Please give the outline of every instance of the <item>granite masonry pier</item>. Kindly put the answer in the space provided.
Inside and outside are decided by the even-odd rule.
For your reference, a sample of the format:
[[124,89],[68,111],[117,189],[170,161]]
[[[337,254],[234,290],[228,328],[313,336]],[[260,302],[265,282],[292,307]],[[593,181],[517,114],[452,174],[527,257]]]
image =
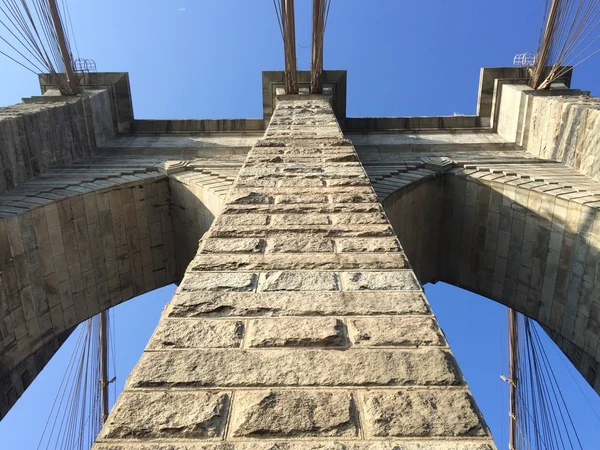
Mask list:
[[423,441],[435,449],[494,449],[487,429],[403,251],[350,141],[344,138],[328,101],[321,97],[280,99],[265,135],[249,153],[229,193],[222,212],[204,237],[157,329],[99,437],[96,450],[137,449],[139,441],[152,440],[155,448],[261,448],[315,449],[320,448],[423,448]]
[[[283,96],[283,72],[263,72],[263,117],[258,119],[183,120],[135,120],[127,73],[86,74],[82,95],[62,97],[45,74],[40,76],[41,96],[24,99],[24,103],[0,109],[0,419],[11,408],[77,324],[117,304],[171,283],[179,285],[95,445],[95,450],[494,450],[494,444],[420,286],[443,280],[513,308],[539,322],[595,390],[600,393],[600,197],[600,100],[569,87],[570,74],[546,92],[530,90],[523,68],[482,69],[476,116],[351,118],[346,115],[346,71],[325,71],[323,85],[327,96]],[[310,73],[298,72],[300,88],[308,87]]]

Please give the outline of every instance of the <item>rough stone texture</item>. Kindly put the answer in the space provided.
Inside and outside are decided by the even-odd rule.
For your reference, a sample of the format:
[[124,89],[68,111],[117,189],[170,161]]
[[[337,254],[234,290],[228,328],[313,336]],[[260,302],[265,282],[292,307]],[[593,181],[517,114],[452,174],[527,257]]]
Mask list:
[[328,437],[356,437],[358,433],[357,420],[353,398],[350,392],[338,390],[330,392],[324,391],[311,392],[293,391],[262,391],[244,392],[237,395],[235,399],[235,412],[232,418],[229,434],[233,437],[275,438]]
[[[444,344],[419,285],[353,146],[343,135],[328,102],[319,96],[280,100],[263,140],[242,136],[237,140],[256,144],[239,170],[241,151],[225,150],[234,138],[219,136],[118,136],[100,151],[117,159],[144,146],[149,156],[176,152],[179,158],[194,154],[198,159],[146,158],[128,162],[128,181],[135,182],[140,169],[157,171],[170,179],[161,194],[167,204],[148,214],[149,252],[136,238],[133,225],[140,223],[135,195],[110,193],[96,210],[100,230],[114,230],[116,263],[110,270],[126,287],[137,271],[148,267],[155,284],[182,276],[181,283],[97,443],[97,448],[140,447],[146,445],[270,448],[275,439],[285,448],[383,448],[392,442],[369,438],[370,417],[362,399],[379,388],[409,388],[409,392],[427,391],[441,405],[452,392],[468,392],[452,354]],[[37,198],[41,205],[52,204],[61,190],[56,188],[45,197],[27,196],[0,204],[1,218],[9,218],[0,230],[0,249],[19,255],[28,251],[32,236],[46,238],[40,217],[13,221],[12,216]],[[78,275],[87,259],[83,241],[84,220],[77,223],[79,210],[94,215],[94,209],[85,204],[72,206],[73,224],[62,241],[65,253],[80,256],[79,267],[68,257],[69,285],[89,287],[90,279]],[[27,328],[39,314],[39,288],[32,284],[30,290],[17,275],[12,282],[29,305]],[[114,186],[111,175],[64,186],[64,191],[85,194]],[[468,450],[494,447],[482,419],[476,417],[483,434],[459,441]],[[187,124],[178,123],[137,123],[138,131],[183,130]],[[440,442],[427,440],[431,448],[447,449],[456,429],[439,432]],[[51,266],[55,261],[43,256],[29,271],[29,278]],[[44,217],[47,223],[71,222],[63,209]],[[48,227],[49,250],[60,246],[54,225]],[[423,449],[417,440],[401,441],[398,448]],[[13,319],[0,329],[1,352]],[[93,168],[101,175],[107,160],[97,160]],[[143,261],[125,261],[139,250]],[[421,422],[421,435],[427,435],[428,422]],[[219,153],[227,151],[228,158],[216,163]],[[405,417],[408,408],[391,414]],[[126,231],[122,242],[121,223]],[[3,295],[1,305],[9,304]]]
[[181,292],[176,294],[168,308],[168,313],[170,317],[271,316],[292,316],[335,315],[339,316],[356,315],[365,316],[369,315],[410,314],[428,314],[429,310],[423,295],[410,292],[387,292],[382,296],[380,292],[366,292],[320,292],[318,296],[309,296],[302,292],[275,292],[251,294],[243,293],[224,293],[218,292],[198,294]]
[[245,344],[250,347],[340,347],[345,345],[344,325],[341,320],[333,318],[309,318],[305,319],[293,318],[286,319],[281,318],[277,319],[250,320]]
[[481,420],[470,395],[465,389],[437,391],[432,390],[420,391],[368,391],[362,395],[365,406],[365,429],[367,437],[424,437],[447,436],[485,436],[488,432],[482,427]]
[[333,239],[313,238],[282,237],[284,238],[275,238],[268,240],[267,251],[269,253],[301,253],[324,252],[334,252]]
[[210,272],[206,273],[202,272],[196,272],[185,277],[180,287],[180,291],[218,291],[249,292],[255,289],[257,274],[238,272],[224,272],[226,273]]
[[342,273],[342,281],[345,290],[352,291],[375,290],[416,290],[420,288],[412,270],[404,271],[368,272]]
[[240,347],[244,333],[244,325],[242,321],[226,320],[170,320],[161,322],[148,344],[148,349],[187,348],[219,348]]
[[254,238],[255,239],[245,239],[209,239],[205,240],[201,247],[201,253],[250,253],[261,252],[263,248],[263,240]]
[[426,347],[414,350],[392,349],[353,349],[342,351],[331,349],[301,349],[225,350],[220,349],[187,351],[181,350],[147,352],[143,354],[137,367],[128,380],[129,388],[205,387],[302,386],[368,386],[372,385],[403,386],[417,385],[422,386],[449,386],[462,385],[463,381],[452,356],[447,350]]
[[226,419],[229,402],[230,394],[202,392],[190,393],[163,392],[126,392],[121,396],[98,439],[152,439],[173,437],[186,438],[219,438],[222,434]]
[[431,317],[419,317],[407,316],[409,317],[367,318],[348,319],[348,326],[350,338],[354,346],[364,347],[367,346],[414,346],[418,347],[424,345],[445,345],[445,340],[439,328],[435,322]]
[[[392,437],[404,420],[411,428],[406,437],[441,436],[444,450],[447,437],[468,436],[464,429],[476,430],[462,448],[494,448],[488,431],[471,403],[459,402],[454,393],[468,394],[468,389],[424,299],[423,293],[384,214],[351,145],[342,136],[328,103],[320,98],[298,100],[280,100],[264,139],[250,152],[222,209],[223,213],[206,234],[200,251],[191,263],[148,348],[128,380],[125,392],[208,392],[233,389],[224,440],[235,449],[249,439],[258,448],[270,439],[278,439],[282,448],[385,448],[382,444],[363,440],[382,433],[373,431],[376,423]],[[390,391],[393,386],[410,388],[416,404],[388,400],[393,406],[386,416],[373,405],[355,399],[372,398],[378,386]],[[117,412],[96,446],[116,445],[129,419]],[[175,415],[171,439],[179,445],[189,437]],[[436,423],[418,416],[435,403],[444,407],[430,416]],[[462,415],[449,420],[457,405]],[[404,448],[420,448],[417,442],[408,442]],[[337,440],[352,439],[351,447]],[[347,333],[352,326],[352,340]]]
[[338,439],[326,442],[278,440],[274,441],[264,440],[254,440],[250,442],[233,442],[213,443],[209,442],[203,443],[196,442],[182,443],[132,443],[122,444],[118,443],[98,444],[94,447],[100,450],[495,450],[495,446],[486,439],[480,440],[472,439],[466,440],[460,440],[446,439],[442,441],[400,440],[387,439],[383,441],[345,441]]
[[331,272],[302,272],[298,271],[292,272],[288,271],[284,272],[277,272],[267,273],[261,276],[259,283],[259,291],[335,291],[339,290],[338,274]]
[[335,240],[337,252],[374,252],[381,253],[401,251],[402,250],[397,239],[393,238],[340,238]]

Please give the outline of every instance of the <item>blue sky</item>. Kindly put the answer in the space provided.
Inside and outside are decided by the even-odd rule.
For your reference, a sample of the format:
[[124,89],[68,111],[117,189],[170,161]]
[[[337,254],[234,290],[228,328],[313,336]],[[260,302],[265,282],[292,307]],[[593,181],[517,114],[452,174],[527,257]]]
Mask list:
[[[271,0],[165,0],[84,2],[71,0],[69,4],[80,57],[95,59],[99,71],[128,71],[130,76],[136,118],[240,118],[261,116],[261,71],[283,69],[282,46]],[[325,68],[348,70],[348,116],[452,115],[452,113],[475,114],[479,69],[486,66],[510,66],[515,53],[535,50],[543,0],[494,2],[481,0],[431,0],[416,2],[393,0],[333,0],[325,42]],[[442,283],[427,287],[428,297],[500,449],[506,448],[507,421],[505,385],[500,379],[506,357],[506,311],[501,305]],[[0,424],[0,449],[35,449],[69,354],[69,341]],[[117,386],[120,390],[157,322],[160,312],[173,293],[171,286],[146,295],[115,308],[117,351]],[[549,347],[564,392],[584,439],[586,449],[596,448],[600,400],[562,356]],[[0,56],[0,106],[18,102],[21,97],[40,94],[35,76]],[[297,49],[299,69],[309,69],[311,1],[297,0]],[[575,70],[573,86],[600,95],[600,55]],[[589,399],[596,412],[591,409],[583,395]]]

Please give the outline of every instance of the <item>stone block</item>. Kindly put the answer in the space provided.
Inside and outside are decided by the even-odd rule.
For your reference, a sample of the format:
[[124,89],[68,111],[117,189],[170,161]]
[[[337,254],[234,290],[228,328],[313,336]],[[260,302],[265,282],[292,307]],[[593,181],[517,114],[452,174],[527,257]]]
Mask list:
[[413,272],[409,270],[403,271],[369,272],[345,272],[341,274],[343,290],[350,291],[379,290],[391,291],[414,290],[419,290],[420,287]]
[[271,224],[275,226],[284,225],[326,225],[330,224],[330,220],[328,214],[277,214],[272,216],[271,217]]
[[281,271],[261,274],[258,286],[258,291],[339,291],[339,282],[337,274],[332,272],[321,272]]
[[269,218],[268,214],[223,214],[217,219],[216,224],[217,226],[221,225],[226,226],[244,226],[253,225],[264,226],[268,224]]
[[351,342],[354,346],[361,347],[400,346],[414,346],[418,347],[428,345],[445,345],[445,340],[440,330],[435,321],[432,317],[404,316],[396,317],[358,318],[348,319],[348,330]]
[[101,439],[157,439],[161,438],[180,439],[217,439],[222,436],[229,404],[230,395],[226,393],[201,392],[165,392],[125,392],[121,395],[99,437]]
[[201,253],[256,253],[262,251],[264,243],[262,239],[256,238],[239,238],[225,239],[211,238],[203,241],[201,248]]
[[365,407],[364,421],[366,437],[386,438],[391,437],[423,437],[488,436],[471,397],[466,390],[453,390],[375,391],[369,391],[363,394],[363,400]]
[[233,350],[229,349],[152,351],[144,353],[134,372],[130,376],[127,383],[130,388],[236,387],[281,387],[304,386],[335,387],[350,386],[453,386],[464,385],[452,354],[442,349],[430,347],[410,350],[396,349],[361,349],[338,351],[327,349],[303,349]]
[[105,443],[98,443],[94,446],[94,450],[497,450],[491,439],[483,440],[447,439],[434,441],[430,440],[404,439],[368,440],[346,440],[333,437],[328,439],[310,440],[279,439],[275,440],[270,439],[246,441],[229,441],[220,443],[206,442],[178,442],[162,443],[158,442],[148,443],[135,443],[129,442],[125,444],[117,442]]
[[335,244],[337,252],[370,252],[377,253],[398,252],[402,250],[398,240],[394,237],[384,238],[339,238],[335,240]]
[[352,438],[358,435],[357,416],[352,394],[346,391],[285,391],[268,390],[262,391],[237,392],[233,406],[233,412],[229,433],[231,437],[242,438],[282,438],[291,437],[295,438],[320,437],[348,437]]
[[195,272],[187,274],[180,286],[180,290],[185,291],[226,291],[249,292],[254,291],[257,278],[257,274],[237,272]]
[[333,318],[303,318],[295,317],[291,318],[263,319],[249,321],[246,339],[246,345],[251,348],[270,347],[340,347],[345,346],[344,326],[341,320]]
[[239,316],[272,316],[331,315],[362,315],[366,316],[377,315],[423,314],[429,312],[424,296],[418,292],[410,292],[390,291],[383,296],[378,292],[321,292],[317,295],[307,295],[303,292],[290,292],[281,291],[261,293],[206,292],[201,295],[187,292],[180,292],[176,294],[169,307],[169,317],[193,317],[214,316],[218,317]]
[[174,320],[163,320],[158,327],[148,344],[148,349],[191,348],[235,348],[240,346],[244,333],[244,326],[242,321],[226,320]]
[[267,244],[266,253],[308,253],[333,252],[334,248],[333,241],[330,239],[314,237],[309,236],[307,237],[280,237],[269,239],[267,239]]

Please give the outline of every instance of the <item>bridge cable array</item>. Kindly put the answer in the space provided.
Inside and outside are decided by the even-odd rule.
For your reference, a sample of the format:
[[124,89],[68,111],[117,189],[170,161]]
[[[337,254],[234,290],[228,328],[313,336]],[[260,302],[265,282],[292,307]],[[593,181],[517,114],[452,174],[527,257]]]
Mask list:
[[[40,73],[50,73],[62,93],[72,95],[78,93],[78,79],[72,75],[65,83],[64,78],[58,77],[58,73],[73,73],[71,41],[77,48],[68,5],[65,0],[62,0],[62,12],[55,0],[0,0],[0,53],[14,62],[35,74]],[[65,19],[68,23],[68,27],[64,27]]]
[[538,330],[539,326],[531,319],[522,315],[518,314],[517,324],[519,337],[516,349],[517,354],[516,389],[516,450],[568,450],[583,449],[582,445],[572,418],[570,414],[559,384],[546,352]]
[[[51,449],[90,450],[102,426],[102,408],[101,359],[100,314],[80,325],[73,349],[50,412],[36,450]],[[111,357],[110,371],[113,376],[107,383],[112,384],[112,400],[116,399],[116,387],[114,383],[116,368],[114,354],[114,328],[107,311],[108,346],[111,350]]]
[[577,66],[596,54],[600,52],[600,0],[546,0],[537,53],[533,66],[529,72],[529,82],[531,87],[541,90],[549,87],[553,82],[567,74],[573,67]]

